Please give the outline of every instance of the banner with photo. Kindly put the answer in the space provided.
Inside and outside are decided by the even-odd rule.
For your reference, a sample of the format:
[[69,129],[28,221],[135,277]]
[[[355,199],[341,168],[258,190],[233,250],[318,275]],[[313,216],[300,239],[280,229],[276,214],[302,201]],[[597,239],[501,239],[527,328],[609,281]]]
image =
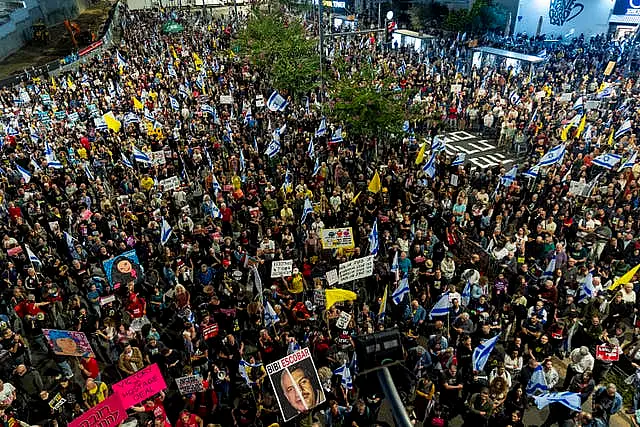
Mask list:
[[289,421],[300,414],[308,411],[325,402],[326,398],[314,363],[308,348],[304,348],[266,366],[266,370],[274,390],[280,410],[285,422]]
[[42,329],[43,333],[55,355],[86,357],[96,357],[84,332],[50,329]]
[[113,258],[103,261],[103,268],[107,277],[107,279],[114,289],[117,289],[121,286],[125,286],[132,281],[136,284],[140,284],[144,281],[143,270],[141,266],[135,250],[131,250]]
[[368,277],[373,275],[373,254],[365,257],[346,262],[339,265],[339,284],[346,283],[355,280]]
[[323,249],[350,248],[354,248],[354,239],[353,232],[351,227],[344,227],[346,228],[324,229],[320,230],[320,236]]

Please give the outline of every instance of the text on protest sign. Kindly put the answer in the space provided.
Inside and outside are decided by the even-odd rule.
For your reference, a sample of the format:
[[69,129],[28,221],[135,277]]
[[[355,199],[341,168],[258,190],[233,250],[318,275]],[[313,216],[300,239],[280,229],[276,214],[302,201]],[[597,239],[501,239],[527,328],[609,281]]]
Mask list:
[[367,277],[373,275],[373,255],[369,255],[369,256],[346,262],[339,265],[339,284],[341,284]]
[[271,271],[271,278],[275,278],[291,276],[293,267],[293,260],[282,260],[278,261],[273,261]]
[[202,381],[202,377],[193,375],[177,378],[176,379],[176,383],[181,394],[190,394],[200,392],[205,390]]
[[113,427],[118,426],[121,422],[127,418],[127,413],[118,395],[114,394],[69,423],[69,427]]
[[336,327],[340,329],[346,329],[348,326],[352,316],[348,313],[343,311],[344,312],[341,312],[339,317],[336,322]]
[[163,390],[166,389],[166,384],[157,364],[153,364],[141,370],[117,383],[113,384],[114,393],[119,396],[123,406],[127,409]]
[[606,362],[613,362],[619,360],[620,356],[619,348],[616,346],[611,347],[607,345],[598,345],[596,348],[596,359]]
[[350,248],[354,248],[354,241],[353,232],[351,227],[345,227],[347,228],[326,229],[322,229],[320,233],[321,241],[323,249]]
[[326,274],[325,274],[327,282],[329,286],[333,286],[334,284],[338,283],[339,277],[338,279],[338,274],[337,269],[333,269],[331,270],[326,272]]
[[179,188],[180,186],[180,179],[176,176],[175,176],[168,178],[164,179],[159,182],[162,191],[173,191]]

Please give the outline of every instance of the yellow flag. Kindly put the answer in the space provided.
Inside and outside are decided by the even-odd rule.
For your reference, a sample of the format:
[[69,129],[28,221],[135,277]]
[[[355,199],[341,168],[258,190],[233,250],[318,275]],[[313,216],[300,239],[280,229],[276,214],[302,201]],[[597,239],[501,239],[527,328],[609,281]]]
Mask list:
[[386,310],[388,291],[388,284],[385,288],[383,296],[381,302],[378,314],[378,319],[380,322],[380,319],[384,317],[384,314]]
[[336,303],[344,301],[353,301],[357,299],[357,294],[351,291],[342,289],[327,289],[325,292],[326,305],[326,309],[329,309]]
[[103,115],[103,118],[108,128],[112,130],[117,133],[120,130],[121,126],[121,122],[115,118],[115,117],[111,111]]
[[54,91],[57,91],[57,85],[54,77],[52,75],[51,80],[52,85],[51,86]]
[[198,72],[203,64],[203,62],[199,56],[196,52],[193,52],[192,54],[194,61],[195,67]]
[[368,186],[368,189],[370,192],[377,193],[381,190],[381,181],[378,172],[376,171],[374,176],[371,180]]
[[640,264],[638,264],[618,279],[614,281],[614,283],[607,289],[611,290],[615,290],[619,285],[623,285],[629,283],[633,278],[640,267]]
[[576,137],[579,138],[584,130],[586,126],[586,114],[584,114],[580,123],[577,129]]
[[352,199],[351,203],[354,204],[356,203],[358,199],[361,194],[362,191],[361,191],[357,193]]
[[73,82],[70,77],[69,75],[67,78],[67,85],[69,89],[74,90],[75,88],[75,86]]
[[608,145],[611,146],[613,145],[614,139],[614,130],[611,130],[610,137],[609,135],[608,141]]
[[572,127],[572,123],[569,123],[568,125],[563,128],[563,129],[560,137],[562,142],[567,141],[568,137],[568,133],[571,127]]
[[427,144],[423,142],[422,146],[421,146],[416,158],[415,163],[417,165],[421,164],[423,162],[424,156],[426,150]]
[[138,110],[143,110],[144,108],[143,104],[134,96],[133,98],[132,96],[133,105],[134,103],[134,108]]

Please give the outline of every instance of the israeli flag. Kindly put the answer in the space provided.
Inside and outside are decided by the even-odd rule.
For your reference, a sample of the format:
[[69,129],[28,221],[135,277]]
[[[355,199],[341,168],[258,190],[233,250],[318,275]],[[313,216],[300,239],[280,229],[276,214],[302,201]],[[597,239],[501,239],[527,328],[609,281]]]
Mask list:
[[429,315],[430,319],[434,316],[441,316],[448,315],[450,306],[449,296],[448,292],[443,294],[442,294],[440,298],[436,303],[431,310]]
[[566,144],[561,144],[556,146],[551,149],[542,157],[538,163],[538,165],[544,167],[553,165],[558,162],[562,160],[566,151]]
[[322,136],[326,134],[327,130],[326,118],[324,117],[323,117],[320,123],[318,128],[315,133],[315,136],[318,137]]
[[262,295],[263,293],[263,286],[258,269],[254,266],[252,267],[254,282],[255,286],[258,292],[258,294]]
[[406,73],[406,64],[404,60],[403,60],[401,65],[400,66],[397,70],[398,74],[403,75]]
[[141,121],[140,120],[136,114],[132,112],[128,112],[130,113],[125,114],[124,118],[124,122],[125,126],[128,126],[132,124],[138,123]]
[[434,137],[431,144],[431,149],[432,151],[437,153],[438,152],[444,151],[446,147],[446,143],[444,139],[439,137],[440,136],[434,136]]
[[83,167],[83,168],[88,180],[91,182],[95,181],[94,180],[94,177],[91,172],[89,167],[88,163],[85,163]]
[[45,144],[45,148],[44,152],[45,156],[48,166],[49,167],[56,169],[62,169],[63,167],[62,163],[59,162],[56,157],[55,154],[47,141]]
[[554,256],[549,262],[544,272],[542,273],[541,278],[549,278],[553,277],[554,274],[556,269],[556,259]]
[[611,86],[607,86],[607,87],[598,93],[597,92],[596,98],[600,99],[604,98],[609,97],[613,94],[613,87]]
[[593,159],[593,163],[596,165],[610,170],[617,164],[621,161],[621,156],[617,154],[613,154],[607,153],[609,154],[604,154],[600,155]]
[[264,315],[265,327],[269,327],[280,321],[279,317],[271,305],[270,302],[267,301],[264,307]]
[[217,195],[218,191],[222,190],[221,189],[221,187],[214,174],[212,172],[212,187],[214,191],[215,192],[213,193]]
[[398,305],[404,300],[405,295],[409,295],[410,291],[408,281],[406,277],[398,282],[398,286],[391,296],[395,304]]
[[593,284],[593,277],[590,271],[585,278],[585,280],[580,289],[578,299],[578,303],[579,303],[586,299],[590,299],[594,297],[596,293],[595,288]]
[[133,157],[135,161],[146,164],[150,164],[152,163],[150,157],[145,153],[140,150],[136,147],[134,145],[133,150]]
[[266,151],[265,154],[270,158],[272,158],[278,154],[281,148],[280,142],[274,139],[268,146]]
[[242,148],[241,150],[240,148],[240,159],[239,157],[240,163],[240,170],[243,171],[246,169],[245,159]]
[[249,123],[252,119],[252,115],[251,108],[249,107],[245,115],[244,119],[244,123],[245,125],[249,124]]
[[309,198],[306,198],[304,204],[303,210],[301,218],[301,224],[304,224],[306,220],[308,215],[313,213],[313,206]]
[[517,170],[518,172],[518,167],[519,166],[515,165],[507,172],[501,177],[501,184],[506,187],[508,187],[512,185],[516,178]]
[[43,265],[41,261],[34,253],[27,244],[25,246],[29,259],[29,261],[33,264]]
[[242,358],[239,362],[238,372],[244,380],[245,381],[247,385],[251,386],[256,383],[251,381],[246,370],[247,367],[254,368],[259,368],[263,365],[261,364],[263,363],[251,364],[247,362],[243,359]]
[[63,234],[65,238],[65,241],[69,250],[72,251],[74,250],[74,240],[72,236],[68,233],[65,231]]
[[357,358],[357,352],[354,352],[353,355],[352,360],[350,364],[350,368],[355,376],[356,375],[357,375],[359,371],[359,366]]
[[400,272],[399,265],[398,251],[396,251],[394,256],[390,270],[391,272],[395,272],[397,278],[399,275],[399,270]]
[[431,153],[431,155],[429,159],[422,169],[424,173],[432,179],[434,178],[436,172],[435,161],[436,157],[436,153],[435,151]]
[[314,159],[315,155],[315,150],[313,138],[311,138],[308,147],[307,152],[308,156],[312,159]]
[[80,117],[78,112],[73,112],[69,114],[68,114],[67,118],[70,122],[74,123],[78,121],[79,121]]
[[173,97],[169,97],[170,101],[170,102],[172,109],[177,111],[180,109],[180,105],[178,101]]
[[524,175],[524,176],[528,178],[537,179],[539,172],[540,166],[538,165],[536,165],[534,166],[522,174]]
[[172,234],[172,228],[165,219],[166,218],[162,218],[161,229],[160,238],[160,242],[162,245],[166,245],[166,244],[169,240]]
[[339,143],[343,142],[342,132],[342,128],[340,127],[338,127],[334,132],[330,140],[330,143]]
[[30,182],[31,178],[31,174],[28,170],[17,164],[16,163],[16,168],[24,180],[27,184]]
[[548,391],[548,388],[544,374],[542,365],[540,363],[535,369],[526,387],[526,392],[528,396],[532,396],[538,394],[543,394]]
[[341,376],[341,385],[347,390],[351,390],[353,387],[352,376],[349,368],[345,362],[343,365],[334,371],[333,370],[334,375]]
[[510,94],[509,99],[510,103],[513,105],[519,105],[521,101],[519,96],[517,92],[515,91],[514,91]]
[[373,255],[377,255],[379,250],[379,243],[378,228],[377,217],[374,221],[371,232],[370,233],[368,238],[370,246],[370,254]]
[[177,77],[177,73],[174,67],[170,64],[167,67],[169,76],[172,77]]
[[127,63],[126,61],[119,51],[116,51],[116,56],[119,69],[121,67],[127,67]]
[[144,118],[149,121],[151,122],[155,122],[155,118],[153,113],[146,108],[144,110]]
[[452,163],[452,166],[459,166],[464,164],[466,159],[466,153],[458,153]]
[[582,96],[580,96],[575,102],[573,106],[573,110],[580,112],[582,112],[584,109],[584,101]]
[[33,167],[35,172],[39,172],[43,170],[42,169],[38,164],[33,157],[30,157],[30,163]]
[[214,116],[214,110],[210,105],[206,104],[202,104],[201,107],[201,111],[204,113],[209,115],[210,116]]
[[482,372],[487,362],[489,357],[495,346],[500,336],[500,333],[494,337],[485,341],[485,342],[479,345],[474,351],[472,356],[473,370],[477,372]]
[[623,135],[631,131],[631,123],[630,119],[626,119],[620,127],[615,133],[614,135],[614,139],[617,139]]
[[312,176],[315,177],[317,175],[321,168],[321,166],[318,158],[316,158],[313,173],[312,171]]
[[471,298],[471,284],[470,280],[467,280],[467,282],[461,294],[461,302],[464,307],[468,306]]
[[213,200],[211,200],[211,216],[214,220],[216,219],[220,219],[222,218],[222,214],[221,212]]
[[536,396],[534,400],[538,409],[542,409],[547,406],[551,403],[560,403],[570,409],[577,412],[582,412],[582,407],[580,393],[564,391],[565,392],[557,392],[547,393],[540,396]]
[[132,169],[134,168],[133,165],[129,159],[121,152],[121,160],[123,164],[127,167]]
[[268,109],[273,112],[281,111],[280,112],[284,111],[288,104],[286,100],[275,90],[268,99],[267,104]]
[[633,153],[630,157],[630,158],[625,161],[618,170],[618,172],[622,171],[624,169],[628,168],[632,168],[636,163],[637,156],[637,152],[633,152]]
[[402,128],[405,133],[408,133],[410,130],[410,124],[409,120],[405,120]]
[[546,49],[544,49],[540,51],[535,55],[541,58],[545,58],[547,57],[547,53]]

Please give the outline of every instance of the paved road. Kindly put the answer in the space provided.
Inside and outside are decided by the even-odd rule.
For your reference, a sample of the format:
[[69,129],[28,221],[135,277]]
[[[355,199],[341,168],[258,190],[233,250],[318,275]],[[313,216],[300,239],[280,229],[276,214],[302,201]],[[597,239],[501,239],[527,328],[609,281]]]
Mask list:
[[483,137],[467,131],[450,132],[438,136],[445,141],[446,145],[445,151],[448,155],[453,157],[460,153],[466,153],[466,161],[471,163],[471,169],[486,169],[501,165],[508,167],[515,163],[515,156],[505,148],[498,147],[496,143],[483,138]]

